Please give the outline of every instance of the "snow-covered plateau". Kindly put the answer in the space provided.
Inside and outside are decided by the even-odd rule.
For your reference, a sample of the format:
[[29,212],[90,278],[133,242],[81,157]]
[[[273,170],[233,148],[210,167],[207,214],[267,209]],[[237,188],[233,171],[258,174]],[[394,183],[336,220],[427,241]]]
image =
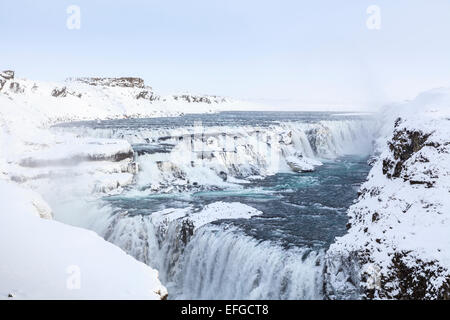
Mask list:
[[[450,155],[450,89],[437,89],[421,94],[414,101],[386,107],[375,120],[341,119],[299,122],[283,121],[262,126],[246,124],[229,126],[208,125],[198,131],[197,126],[144,127],[109,126],[51,127],[56,124],[77,121],[174,117],[189,113],[213,113],[221,110],[255,108],[250,104],[214,96],[177,95],[159,96],[139,78],[75,78],[62,83],[48,83],[15,78],[14,71],[5,71],[0,73],[0,258],[0,298],[135,299],[164,299],[173,289],[178,298],[308,298],[312,299],[387,298],[448,298],[450,279],[450,244],[446,236],[450,230]],[[220,220],[257,219],[263,215],[260,210],[239,202],[210,202],[201,207],[176,205],[153,210],[152,215],[139,215],[130,210],[116,210],[107,205],[98,205],[106,194],[117,202],[151,196],[161,197],[178,194],[183,198],[189,192],[236,190],[277,173],[309,174],[332,159],[349,154],[372,155],[372,168],[349,212],[348,232],[335,241],[326,252],[290,249],[286,251],[279,246],[257,241],[231,226],[223,228],[213,223]],[[198,281],[206,269],[209,283]],[[201,253],[208,253],[211,258],[202,260]],[[220,276],[211,276],[215,269]],[[223,285],[224,276],[230,285]]]

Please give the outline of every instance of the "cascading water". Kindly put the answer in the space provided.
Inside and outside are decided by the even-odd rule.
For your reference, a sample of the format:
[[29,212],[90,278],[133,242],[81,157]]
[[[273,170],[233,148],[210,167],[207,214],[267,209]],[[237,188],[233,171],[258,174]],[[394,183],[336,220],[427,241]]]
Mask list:
[[322,251],[316,252],[306,248],[287,249],[267,241],[260,241],[245,235],[239,229],[217,226],[206,226],[197,232],[187,246],[184,253],[177,266],[177,271],[174,278],[175,285],[171,288],[176,299],[319,299],[323,296],[321,292],[322,282]]
[[[370,153],[375,124],[366,117],[339,117],[326,113],[298,113],[281,115],[274,113],[226,113],[217,115],[200,115],[177,118],[124,120],[70,124],[54,130],[74,131],[78,134],[94,137],[127,139],[133,146],[140,169],[135,179],[135,184],[122,194],[103,198],[111,213],[95,230],[133,256],[159,270],[161,279],[169,289],[169,299],[318,299],[322,297],[322,255],[334,238],[345,233],[346,210],[354,199],[359,185],[365,179],[369,168],[365,159]],[[227,202],[246,205],[226,207]]]

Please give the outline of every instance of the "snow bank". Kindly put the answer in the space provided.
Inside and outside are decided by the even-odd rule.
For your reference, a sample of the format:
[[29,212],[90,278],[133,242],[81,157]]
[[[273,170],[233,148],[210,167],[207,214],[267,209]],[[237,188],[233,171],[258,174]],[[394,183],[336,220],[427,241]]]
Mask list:
[[218,201],[207,205],[202,208],[202,210],[196,211],[188,210],[191,208],[177,209],[166,209],[161,211],[155,212],[151,214],[151,220],[154,225],[158,227],[162,225],[167,225],[174,221],[182,218],[187,219],[193,224],[195,230],[205,225],[214,221],[229,219],[248,219],[254,216],[261,215],[262,212],[254,208],[242,203],[236,202],[229,203],[227,202]]
[[144,264],[133,259],[115,246],[103,240],[93,232],[69,226],[50,220],[49,208],[45,206],[38,195],[11,182],[0,180],[0,193],[3,199],[0,203],[0,298],[12,297],[22,299],[160,299],[166,295],[166,291],[159,281],[157,272]]
[[419,95],[414,101],[386,108],[383,115],[386,125],[383,130],[384,136],[378,141],[379,155],[366,183],[361,186],[359,199],[349,210],[350,221],[348,234],[340,238],[330,248],[327,254],[327,295],[332,298],[361,297],[370,298],[421,299],[447,299],[450,288],[450,182],[450,89],[437,89]]
[[217,220],[230,219],[248,219],[254,216],[260,215],[263,213],[256,209],[244,204],[236,202],[232,203],[219,202],[215,202],[206,206],[200,211],[193,213],[189,216],[189,220],[193,222],[195,230],[199,228],[204,225]]
[[294,156],[290,156],[286,158],[286,161],[289,166],[293,171],[298,172],[309,172],[314,171],[315,166],[319,166],[323,164],[320,161],[301,156],[298,157]]

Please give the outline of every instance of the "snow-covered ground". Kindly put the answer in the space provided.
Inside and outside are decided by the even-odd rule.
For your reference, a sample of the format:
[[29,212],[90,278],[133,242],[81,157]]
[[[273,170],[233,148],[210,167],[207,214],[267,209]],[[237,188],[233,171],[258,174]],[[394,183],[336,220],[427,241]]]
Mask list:
[[63,224],[52,220],[50,209],[37,193],[7,181],[0,180],[0,193],[2,198],[0,202],[0,298],[37,299],[160,299],[168,293],[158,279],[158,272],[144,264],[135,260],[117,247],[105,241],[93,232]]

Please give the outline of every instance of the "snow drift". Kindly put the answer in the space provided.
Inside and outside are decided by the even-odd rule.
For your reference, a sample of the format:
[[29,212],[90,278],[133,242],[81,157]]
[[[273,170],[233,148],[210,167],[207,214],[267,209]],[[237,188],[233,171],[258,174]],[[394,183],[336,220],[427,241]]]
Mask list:
[[40,197],[32,191],[22,188],[11,182],[0,180],[0,193],[3,199],[0,203],[0,297],[4,299],[8,297],[23,299],[162,299],[168,294],[158,279],[158,273],[144,264],[133,259],[117,247],[105,241],[93,232],[65,225],[51,220],[51,210]]

